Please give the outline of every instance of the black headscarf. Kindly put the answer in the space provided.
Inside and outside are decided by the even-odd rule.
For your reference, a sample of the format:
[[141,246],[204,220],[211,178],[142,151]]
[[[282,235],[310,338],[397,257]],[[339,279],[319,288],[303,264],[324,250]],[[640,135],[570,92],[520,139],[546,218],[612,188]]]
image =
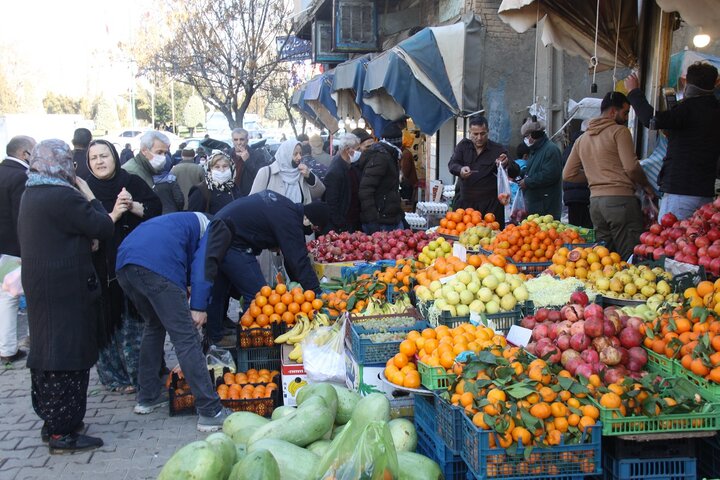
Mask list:
[[[111,143],[105,140],[93,140],[90,144],[86,152],[86,164],[91,175],[87,178],[87,182],[97,199],[101,202],[108,213],[113,211],[117,197],[124,187],[127,189],[130,182],[130,174],[121,167],[119,156],[115,146]],[[95,176],[90,165],[89,156],[90,148],[96,145],[104,145],[108,147],[113,157],[115,166],[115,172],[112,178],[106,179],[100,179]]]

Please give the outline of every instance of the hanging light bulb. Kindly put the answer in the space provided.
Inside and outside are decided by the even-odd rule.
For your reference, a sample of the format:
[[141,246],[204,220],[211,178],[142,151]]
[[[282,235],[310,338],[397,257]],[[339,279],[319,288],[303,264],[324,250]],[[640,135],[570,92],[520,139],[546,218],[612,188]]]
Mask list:
[[366,126],[365,121],[362,117],[358,120],[358,128],[365,129]]
[[711,39],[709,35],[702,33],[702,29],[698,34],[694,36],[693,41],[693,45],[697,48],[703,48],[709,45]]
[[357,123],[354,118],[351,121],[349,126],[350,130],[355,130],[353,129],[357,128]]
[[344,123],[344,126],[346,130],[350,128],[351,121],[349,116],[346,116]]

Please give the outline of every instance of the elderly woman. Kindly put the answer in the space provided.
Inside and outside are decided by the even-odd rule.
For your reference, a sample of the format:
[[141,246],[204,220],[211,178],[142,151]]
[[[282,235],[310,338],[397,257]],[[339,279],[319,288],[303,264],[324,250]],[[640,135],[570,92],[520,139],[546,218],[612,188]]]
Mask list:
[[[99,298],[102,290],[92,262],[92,239],[107,241],[113,239],[114,221],[84,181],[76,177],[70,147],[62,141],[53,139],[38,143],[32,154],[27,184],[20,206],[18,235],[22,250],[22,280],[27,300],[30,335],[34,342],[26,364],[31,370],[31,394],[34,410],[45,423],[40,434],[49,440],[50,453],[62,453],[102,447],[102,440],[77,433],[83,426],[90,369],[98,359]],[[122,201],[112,214],[117,215],[129,210],[128,203]]]
[[220,151],[214,151],[206,165],[205,181],[190,188],[188,200],[188,210],[192,211],[208,213],[213,215],[233,200],[241,196],[239,187],[234,184],[235,172],[235,166],[228,155]]
[[111,240],[100,242],[98,250],[93,253],[93,263],[101,284],[103,304],[103,326],[97,370],[102,384],[113,391],[132,393],[136,392],[140,342],[143,334],[144,324],[126,298],[117,282],[115,267],[118,247],[127,235],[143,221],[162,214],[162,205],[160,199],[142,179],[120,168],[119,156],[113,144],[104,140],[95,140],[90,143],[87,153],[87,165],[91,174],[86,181],[96,198],[100,201],[115,223],[115,233]]
[[353,159],[359,156],[359,139],[355,135],[348,133],[340,137],[338,147],[338,154],[333,158],[324,180],[326,189],[323,197],[330,210],[330,222],[327,228],[336,232],[347,231],[355,231],[360,229],[360,206],[358,198],[359,181],[352,168]]
[[281,194],[296,203],[308,204],[322,196],[325,190],[325,186],[302,161],[302,152],[300,143],[296,140],[288,140],[280,145],[275,155],[275,161],[271,164],[260,169],[254,181],[250,195],[264,190],[270,190]]

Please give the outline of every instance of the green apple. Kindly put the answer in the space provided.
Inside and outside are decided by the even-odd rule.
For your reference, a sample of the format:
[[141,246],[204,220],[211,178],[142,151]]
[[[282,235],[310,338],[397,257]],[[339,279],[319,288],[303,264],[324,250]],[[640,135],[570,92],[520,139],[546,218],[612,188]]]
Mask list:
[[475,298],[475,296],[472,292],[468,290],[463,290],[465,291],[460,292],[459,296],[460,298],[460,303],[464,304],[465,305],[470,305]]
[[452,284],[453,290],[459,293],[463,291],[467,290],[466,285],[463,283],[458,281],[454,281],[450,284]]
[[463,270],[469,273],[473,274],[473,278],[475,275],[476,269],[475,267],[471,265],[467,265]]
[[445,300],[448,305],[456,305],[461,302],[460,301],[460,296],[458,292],[452,291],[453,292],[448,292],[445,296]]
[[442,292],[444,297],[448,297],[447,296],[450,292],[454,292],[456,293],[453,287],[453,286],[448,283],[446,283],[442,288]]
[[517,304],[517,300],[515,298],[512,294],[506,294],[501,298],[500,305],[501,309],[505,311],[510,311],[514,309]]
[[481,301],[485,303],[486,303],[492,300],[493,293],[491,289],[487,287],[482,287],[477,293],[477,298]]
[[506,277],[506,275],[505,270],[500,267],[494,266],[491,269],[493,277],[494,276],[501,282],[505,281]]
[[490,267],[486,264],[480,267],[477,271],[478,277],[482,280],[489,276],[492,272]]
[[431,290],[427,287],[422,285],[417,288],[415,292],[417,297],[418,298],[423,301],[426,302],[433,299],[433,294]]
[[500,282],[499,282],[498,278],[493,275],[489,275],[482,279],[482,285],[494,291],[496,289]]
[[434,241],[429,242],[428,246],[427,244],[428,249],[432,251],[437,249],[439,245],[437,240],[432,240]]
[[437,280],[433,280],[428,286],[431,292],[434,292],[442,288],[442,286],[443,286],[441,282]]
[[472,280],[472,277],[470,273],[463,270],[457,273],[455,278],[460,282],[465,285],[469,284]]
[[468,305],[460,304],[456,306],[456,312],[458,317],[464,317],[469,316],[470,312]]
[[467,285],[467,290],[473,293],[473,294],[477,294],[481,287],[480,283],[479,282],[474,280],[475,281],[473,281]]
[[489,314],[495,314],[499,312],[500,308],[498,303],[494,301],[489,301],[491,302],[486,303],[485,308],[486,306],[486,312]]
[[513,291],[520,287],[521,286],[523,286],[524,282],[519,278],[515,275],[507,275],[506,278],[506,282],[509,279],[510,286]]
[[433,298],[436,300],[445,298],[444,297],[444,293],[442,289],[439,289],[433,292]]
[[436,299],[435,304],[434,304],[437,309],[443,311],[443,310],[447,310],[448,306],[448,305],[444,298],[439,298],[441,299]]
[[446,253],[450,253],[452,249],[452,247],[449,242],[445,242],[441,244],[441,247],[442,251]]
[[474,300],[469,306],[469,309],[471,312],[482,313],[486,311],[485,305],[482,301],[478,300]]
[[528,300],[529,298],[529,293],[527,289],[524,285],[521,285],[513,290],[513,295],[519,303],[520,302],[524,302]]
[[509,284],[505,282],[501,282],[497,287],[495,290],[495,292],[498,296],[503,297],[511,292],[511,288]]

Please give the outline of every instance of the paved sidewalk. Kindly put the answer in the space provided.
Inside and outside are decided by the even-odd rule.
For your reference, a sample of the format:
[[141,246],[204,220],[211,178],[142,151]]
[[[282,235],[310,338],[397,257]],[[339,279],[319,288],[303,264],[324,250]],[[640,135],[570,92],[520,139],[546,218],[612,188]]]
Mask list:
[[[108,480],[137,479],[155,479],[166,461],[180,447],[194,440],[203,439],[208,435],[196,430],[197,416],[169,417],[167,408],[142,416],[131,413],[135,402],[135,396],[108,392],[100,383],[94,368],[91,372],[85,421],[87,434],[101,437],[106,445],[93,451],[69,455],[49,455],[47,445],[40,440],[40,430],[42,422],[33,411],[30,394],[30,374],[23,360],[8,368],[0,367],[0,479],[93,479],[102,478]],[[168,365],[171,369],[177,362],[172,346],[168,343],[166,347]],[[19,316],[19,331],[27,331],[25,316]]]

